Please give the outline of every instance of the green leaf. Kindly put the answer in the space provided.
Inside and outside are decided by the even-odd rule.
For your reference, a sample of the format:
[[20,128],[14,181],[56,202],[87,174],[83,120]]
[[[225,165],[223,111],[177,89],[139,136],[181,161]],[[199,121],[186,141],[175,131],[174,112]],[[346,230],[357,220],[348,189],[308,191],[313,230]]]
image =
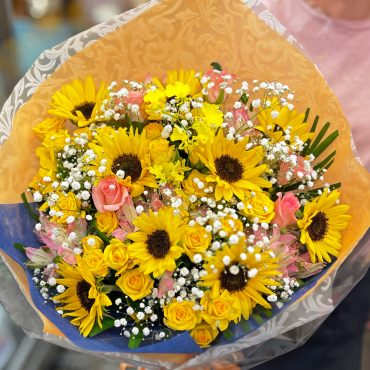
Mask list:
[[239,101],[246,105],[247,105],[249,98],[249,96],[247,94],[243,93],[240,98]]
[[16,249],[22,252],[23,253],[25,253],[25,245],[20,243],[14,243],[14,245],[15,249]]
[[321,129],[317,136],[316,137],[309,149],[309,153],[308,154],[312,153],[315,149],[321,142],[321,141],[325,135],[328,130],[330,126],[330,124],[328,121]]
[[39,217],[34,211],[30,205],[28,201],[25,193],[23,192],[21,195],[22,200],[25,207],[29,215],[37,222],[39,222]]
[[243,321],[239,321],[241,322],[239,323],[244,332],[249,332],[250,330],[250,324],[249,326],[248,321],[244,320],[241,320]]
[[130,349],[134,349],[139,347],[143,339],[143,334],[140,330],[139,333],[136,335],[132,335],[129,340],[128,346]]
[[224,89],[222,89],[215,103],[216,104],[221,104],[223,102],[225,94]]
[[213,69],[215,70],[222,71],[222,67],[221,67],[220,63],[216,62],[213,62],[210,64]]
[[99,326],[97,322],[94,325],[90,333],[89,332],[89,337],[93,337],[101,333],[102,332],[111,328],[114,326],[114,322],[115,320],[111,317],[104,317],[102,321],[102,327]]
[[265,321],[262,317],[261,315],[257,314],[253,314],[252,317],[259,325],[263,325]]
[[308,119],[310,111],[310,108],[307,108],[305,112],[305,116],[303,122],[306,123]]
[[333,163],[335,155],[336,155],[336,151],[334,151],[328,155],[324,160],[314,166],[314,170],[316,171],[320,169],[325,169],[329,168],[332,163]]
[[[319,116],[316,116],[311,127],[310,132],[312,133],[316,131],[317,125],[319,120]],[[310,139],[304,144],[306,145],[304,151],[303,149],[302,156],[308,155],[307,154],[308,152],[310,147],[311,139]],[[306,111],[307,113],[307,110]],[[308,117],[307,118],[308,120]]]
[[228,328],[226,330],[222,332],[224,337],[225,337],[226,340],[230,341],[234,339],[234,335],[232,331]]
[[334,140],[339,136],[339,133],[337,129],[336,131],[332,132],[328,137],[317,146],[313,152],[311,152],[316,158],[330,145],[331,145]]

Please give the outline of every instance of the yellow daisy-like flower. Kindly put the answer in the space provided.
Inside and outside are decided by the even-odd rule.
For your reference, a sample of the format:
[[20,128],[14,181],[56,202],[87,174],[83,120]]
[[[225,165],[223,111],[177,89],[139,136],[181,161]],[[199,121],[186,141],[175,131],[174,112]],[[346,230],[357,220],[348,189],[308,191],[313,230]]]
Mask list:
[[52,96],[52,109],[49,110],[49,113],[55,116],[70,120],[81,128],[88,125],[96,120],[103,100],[107,97],[108,91],[104,83],[101,84],[97,93],[94,82],[92,77],[88,76],[84,82],[80,80],[75,80],[70,84],[64,86]]
[[297,221],[297,225],[301,230],[301,235],[300,240],[302,244],[306,245],[313,263],[317,260],[321,262],[326,261],[330,263],[331,259],[330,255],[337,257],[341,248],[341,232],[347,228],[348,224],[352,217],[347,214],[349,207],[348,205],[337,205],[336,203],[340,195],[339,191],[335,190],[330,193],[326,188],[325,191],[311,202],[307,202],[304,208],[303,218]]
[[138,231],[131,233],[127,237],[134,242],[128,246],[128,252],[131,258],[135,258],[140,270],[145,274],[153,273],[154,278],[160,277],[166,270],[173,271],[176,267],[176,261],[184,251],[180,244],[184,234],[185,228],[179,216],[174,216],[172,208],[162,208],[156,213],[150,211],[137,217],[133,222]]
[[217,201],[223,198],[229,202],[233,195],[243,200],[247,191],[261,191],[262,187],[267,188],[271,187],[271,183],[260,177],[267,169],[267,165],[257,165],[264,158],[263,148],[259,146],[249,150],[245,149],[247,138],[236,143],[225,138],[221,129],[212,143],[207,144],[205,154],[198,154],[201,160],[211,173],[206,179],[209,182],[215,183],[215,197]]
[[58,310],[63,310],[63,316],[74,317],[71,321],[73,325],[78,326],[81,334],[86,337],[91,331],[96,321],[101,328],[103,316],[106,307],[112,304],[108,296],[101,291],[95,280],[93,273],[84,267],[77,255],[78,265],[72,266],[64,262],[58,263],[59,267],[58,272],[62,277],[57,279],[57,283],[64,286],[67,289],[62,293],[54,297],[62,305],[57,307]]
[[255,247],[253,252],[245,251],[245,243],[241,241],[238,245],[226,246],[221,250],[217,251],[215,255],[206,260],[204,267],[207,274],[201,278],[200,285],[208,287],[212,289],[212,295],[214,298],[221,297],[223,292],[227,291],[235,303],[235,307],[238,311],[238,320],[242,316],[247,320],[254,306],[257,304],[269,309],[271,306],[262,295],[269,295],[274,293],[267,286],[278,286],[274,278],[281,274],[276,258],[272,258],[268,252]]
[[195,70],[184,70],[182,69],[178,71],[169,71],[167,74],[166,83],[163,85],[158,78],[154,78],[152,81],[157,88],[156,90],[150,90],[144,95],[145,109],[150,120],[161,120],[163,113],[169,114],[164,109],[168,98],[176,98],[182,103],[187,100],[201,96],[201,90],[202,88],[198,77],[195,76]]
[[108,161],[105,165],[106,171],[100,173],[102,176],[115,174],[119,177],[124,176],[124,180],[131,189],[131,195],[135,197],[141,194],[144,190],[144,186],[156,188],[157,186],[154,176],[148,171],[151,165],[150,146],[150,142],[146,137],[146,132],[144,131],[140,134],[131,129],[128,134],[124,128],[119,128],[118,132],[102,133],[99,139],[100,143],[98,146],[93,144],[89,147],[96,153],[98,158],[96,162],[97,167],[101,166],[100,158]]
[[259,125],[255,127],[255,128],[271,138],[274,142],[278,142],[284,140],[285,130],[289,129],[291,138],[298,136],[301,140],[305,142],[313,136],[313,133],[310,133],[310,127],[308,123],[304,121],[304,114],[298,114],[296,110],[291,110],[286,106],[281,106],[279,99],[275,97],[270,100],[270,106],[261,108],[258,114]]
[[42,139],[49,133],[53,132],[57,132],[63,128],[64,124],[64,120],[58,117],[54,117],[52,118],[48,118],[42,121],[36,125],[33,129],[33,130],[37,135],[40,139]]

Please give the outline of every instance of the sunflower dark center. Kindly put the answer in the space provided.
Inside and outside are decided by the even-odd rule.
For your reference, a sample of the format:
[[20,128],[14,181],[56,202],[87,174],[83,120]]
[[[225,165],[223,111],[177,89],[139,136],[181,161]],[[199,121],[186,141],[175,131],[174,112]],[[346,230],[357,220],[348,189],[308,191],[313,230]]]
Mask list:
[[82,280],[77,283],[76,287],[77,295],[82,307],[87,311],[90,312],[90,310],[94,303],[94,299],[91,299],[88,297],[90,288],[91,288],[91,285],[84,280]]
[[232,157],[228,155],[223,155],[215,159],[215,164],[217,175],[222,179],[230,183],[235,182],[242,179],[243,170],[244,170],[243,166],[238,159]]
[[158,259],[163,259],[168,253],[170,249],[171,245],[169,236],[166,230],[157,230],[152,233],[148,235],[146,243],[148,252],[155,258]]
[[312,241],[318,241],[323,240],[327,233],[328,229],[328,219],[324,212],[318,212],[312,219],[312,220],[311,224],[307,227],[307,231]]
[[244,268],[239,267],[238,271],[235,275],[235,271],[231,272],[229,267],[225,267],[219,278],[221,283],[221,288],[228,290],[230,292],[242,291],[246,286],[247,284],[247,270]]
[[116,173],[120,170],[124,171],[126,177],[129,176],[131,177],[131,181],[136,181],[140,178],[142,170],[141,162],[140,161],[137,155],[133,154],[122,154],[113,161],[112,168],[112,172]]
[[90,119],[94,108],[95,107],[95,103],[91,102],[85,102],[75,107],[73,111],[72,112],[75,116],[77,111],[80,111],[86,119]]

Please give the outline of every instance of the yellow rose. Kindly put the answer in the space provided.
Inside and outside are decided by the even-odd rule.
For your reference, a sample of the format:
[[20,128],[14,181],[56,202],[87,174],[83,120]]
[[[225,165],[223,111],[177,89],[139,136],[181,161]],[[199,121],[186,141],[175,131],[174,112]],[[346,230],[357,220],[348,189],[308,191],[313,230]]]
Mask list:
[[150,124],[146,125],[144,129],[145,129],[147,138],[150,140],[156,139],[161,137],[161,133],[163,129],[163,127],[161,124],[155,123],[148,123]]
[[191,336],[198,345],[203,348],[209,347],[209,346],[217,336],[218,334],[218,330],[214,328],[210,325],[204,322],[201,322],[203,323],[197,325],[190,333]]
[[[63,224],[72,222],[80,216],[83,217],[85,213],[80,211],[81,201],[76,197],[74,193],[70,192],[66,194],[62,193],[58,193],[58,198],[55,204],[50,209],[55,213],[51,218],[52,222]],[[39,209],[43,210],[43,206]]]
[[174,156],[174,148],[173,146],[169,146],[169,142],[165,139],[161,138],[153,140],[152,140],[149,145],[151,159],[153,164],[160,164],[164,163],[171,162]]
[[65,120],[58,117],[53,117],[55,118],[48,118],[41,122],[36,125],[33,129],[33,130],[37,135],[38,137],[42,139],[49,133],[54,131],[57,132],[62,129]]
[[135,269],[129,270],[123,273],[120,277],[116,282],[117,286],[134,301],[145,297],[151,293],[153,286],[154,282],[149,275],[144,274],[137,268]]
[[204,192],[204,189],[208,188],[210,186],[206,181],[206,179],[207,175],[203,174],[197,170],[193,170],[186,180],[183,181],[182,184],[184,191],[187,195],[195,195],[198,197],[206,196],[208,194]]
[[164,323],[170,328],[176,330],[192,330],[198,322],[198,318],[196,313],[193,309],[194,303],[195,302],[185,301],[180,302],[174,301],[164,307]]
[[195,254],[204,252],[208,247],[211,241],[212,237],[210,233],[206,231],[204,227],[196,223],[195,226],[188,226],[184,238],[184,242],[183,246],[186,253],[192,261]]
[[116,215],[115,212],[106,212],[100,213],[102,212],[97,212],[95,216],[96,218],[96,222],[98,230],[104,233],[109,234],[118,228],[118,220]]
[[202,316],[205,321],[209,324],[220,329],[222,331],[226,330],[228,326],[230,321],[237,321],[237,319],[240,315],[240,310],[235,306],[235,302],[229,293],[225,290],[222,294],[217,296],[214,292],[206,292],[201,301],[201,305],[205,308],[202,312]]
[[127,245],[126,245],[120,240],[115,238],[111,240],[110,245],[107,246],[104,251],[104,260],[107,265],[111,268],[117,271],[116,276],[122,274],[124,271],[133,267],[134,263],[129,257],[127,249]]
[[221,227],[222,230],[226,232],[226,236],[229,236],[243,230],[243,226],[242,222],[238,219],[234,219],[234,218],[230,216],[227,216],[220,220],[222,226]]
[[97,236],[93,235],[87,235],[80,240],[80,242],[85,252],[89,250],[90,249],[101,249],[104,245],[103,241]]
[[84,266],[88,269],[95,275],[103,277],[107,275],[108,273],[108,267],[105,263],[104,261],[103,252],[99,249],[90,249],[83,254],[82,259]]
[[274,203],[265,192],[256,192],[254,196],[249,196],[244,202],[245,208],[244,206],[243,213],[251,220],[257,217],[259,218],[259,222],[263,222],[270,223],[275,216],[274,209]]

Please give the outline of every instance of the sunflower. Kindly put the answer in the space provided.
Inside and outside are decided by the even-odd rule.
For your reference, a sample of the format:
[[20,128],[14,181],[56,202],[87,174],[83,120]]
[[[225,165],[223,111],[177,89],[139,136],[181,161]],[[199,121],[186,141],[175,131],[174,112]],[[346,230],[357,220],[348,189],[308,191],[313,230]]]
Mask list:
[[210,287],[214,298],[221,297],[226,290],[229,293],[238,311],[238,319],[242,316],[247,320],[253,308],[257,304],[269,309],[271,306],[262,295],[270,295],[274,293],[267,287],[280,285],[273,279],[281,274],[276,258],[274,258],[266,251],[262,252],[260,248],[255,247],[252,252],[245,252],[244,242],[231,246],[226,246],[221,250],[217,251],[215,255],[207,259],[204,268],[207,274],[201,277],[200,286]]
[[192,98],[196,98],[202,95],[201,91],[202,89],[199,79],[196,75],[194,70],[185,70],[181,69],[178,71],[169,71],[167,74],[166,83],[162,84],[158,78],[153,78],[152,82],[156,89],[154,90],[149,90],[144,97],[144,101],[146,104],[145,109],[149,119],[152,120],[161,120],[163,114],[170,114],[165,109],[167,101],[173,98],[177,99],[179,104],[180,105]]
[[70,84],[64,86],[52,96],[52,109],[49,110],[49,113],[55,116],[70,120],[74,123],[81,127],[87,126],[91,123],[96,120],[103,100],[107,97],[108,91],[104,83],[101,84],[97,93],[96,92],[95,85],[92,77],[87,77],[85,81],[75,80]]
[[78,326],[81,334],[86,337],[91,331],[96,322],[102,327],[103,314],[106,307],[112,304],[108,296],[101,291],[95,280],[93,273],[86,268],[77,256],[78,263],[72,266],[64,262],[58,263],[59,268],[58,272],[62,277],[57,279],[57,283],[64,286],[66,290],[53,298],[63,305],[56,308],[63,310],[63,317],[69,316],[74,318],[70,321],[73,325]]
[[245,150],[246,139],[235,143],[225,138],[221,129],[212,143],[207,144],[205,153],[198,154],[200,159],[211,172],[206,178],[207,182],[216,183],[215,188],[215,197],[217,201],[223,198],[228,201],[234,195],[243,200],[247,191],[261,191],[261,187],[267,188],[271,187],[271,183],[260,177],[267,169],[267,165],[256,165],[264,158],[263,148],[259,146],[249,150]]
[[310,128],[308,123],[304,121],[305,114],[298,114],[296,110],[291,110],[286,106],[282,106],[277,98],[272,98],[268,107],[260,108],[258,115],[259,126],[254,127],[270,138],[275,142],[284,141],[285,131],[289,129],[289,134],[292,139],[297,135],[301,141],[305,142],[313,136],[313,133],[310,133]]
[[153,273],[153,277],[159,277],[166,271],[173,271],[176,267],[176,260],[184,253],[184,249],[180,245],[181,240],[185,232],[185,228],[179,216],[174,216],[172,208],[162,208],[156,213],[150,210],[149,213],[142,214],[136,218],[133,222],[138,231],[131,233],[127,237],[134,242],[128,246],[128,251],[130,258],[135,259],[139,265],[139,269],[145,274]]
[[311,202],[307,202],[304,208],[303,214],[303,218],[297,221],[297,225],[301,230],[301,235],[300,240],[302,244],[306,245],[313,263],[317,260],[321,262],[326,261],[330,263],[331,259],[330,255],[334,256],[338,256],[341,245],[341,231],[346,229],[351,218],[347,213],[349,206],[336,204],[340,194],[337,190],[330,192],[326,188],[325,191]]
[[[157,186],[154,175],[149,172],[151,164],[150,153],[150,142],[146,137],[145,129],[141,134],[130,129],[129,134],[124,128],[119,128],[117,132],[102,132],[99,139],[100,145],[92,145],[91,148],[95,151],[99,158],[103,158],[107,161],[105,165],[106,171],[100,174],[105,175],[115,174],[119,177],[124,176],[124,180],[131,189],[131,195],[135,197],[141,194],[144,190],[144,185],[155,189]],[[100,166],[99,160],[95,165]]]

